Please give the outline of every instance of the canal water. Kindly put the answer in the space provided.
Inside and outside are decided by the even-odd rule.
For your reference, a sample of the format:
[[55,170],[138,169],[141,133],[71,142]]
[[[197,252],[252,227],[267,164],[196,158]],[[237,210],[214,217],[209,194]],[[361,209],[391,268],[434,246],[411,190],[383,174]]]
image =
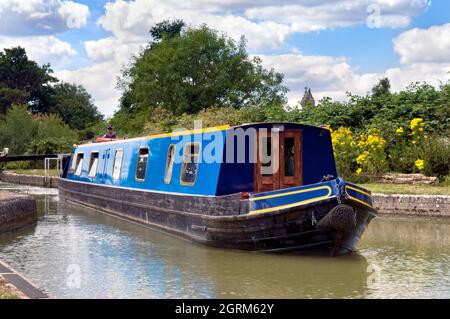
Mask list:
[[450,298],[450,220],[442,219],[407,218],[378,218],[373,221],[360,242],[358,255],[333,258],[324,256],[280,255],[245,252],[206,247],[190,243],[147,228],[84,208],[68,204],[59,200],[57,190],[7,184],[0,182],[0,189],[32,194],[38,200],[39,220],[36,226],[0,236],[0,258],[27,277],[55,298]]

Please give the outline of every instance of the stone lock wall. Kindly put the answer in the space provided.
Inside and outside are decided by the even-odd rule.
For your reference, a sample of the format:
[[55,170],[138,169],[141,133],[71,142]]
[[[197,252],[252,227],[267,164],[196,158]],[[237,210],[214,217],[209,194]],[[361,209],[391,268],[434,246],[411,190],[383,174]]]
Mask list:
[[0,233],[16,230],[17,229],[37,222],[37,213],[36,202],[33,197],[26,195],[7,192],[0,192]]
[[399,215],[432,216],[441,217],[450,217],[450,196],[440,195],[395,195],[373,194],[374,204],[375,208],[379,211],[380,214],[390,215],[394,216]]
[[58,188],[59,177],[49,177],[46,182],[44,176],[18,174],[6,172],[0,172],[0,180],[7,183],[11,183],[28,185],[44,187]]

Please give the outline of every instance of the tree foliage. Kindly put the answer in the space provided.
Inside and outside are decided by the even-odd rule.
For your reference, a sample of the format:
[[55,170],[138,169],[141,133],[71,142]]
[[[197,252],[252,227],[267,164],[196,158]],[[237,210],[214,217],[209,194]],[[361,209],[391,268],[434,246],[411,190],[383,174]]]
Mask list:
[[40,66],[34,61],[29,60],[24,49],[20,47],[15,47],[8,49],[4,49],[4,52],[0,52],[0,113],[4,113],[14,104],[27,104],[33,111],[42,112],[46,112],[46,102],[49,97],[50,84],[58,80],[51,75],[53,72],[48,64]]
[[375,96],[379,97],[390,93],[390,87],[391,89],[390,81],[388,78],[384,78],[380,80],[379,81],[372,89],[372,95]]
[[83,130],[99,122],[103,118],[94,104],[91,96],[84,87],[78,85],[61,82],[57,84],[53,87],[52,98],[52,104],[49,108],[49,112],[52,113],[59,114],[62,119],[66,123],[72,128],[80,130]]
[[92,127],[101,123],[103,118],[94,104],[90,95],[82,86],[61,82],[56,78],[52,76],[53,72],[49,64],[41,66],[28,58],[25,49],[18,47],[14,47],[0,52],[0,115],[5,114],[15,105],[25,105],[34,115],[51,114],[56,114],[67,124],[72,128],[81,131],[80,138],[88,138],[93,134]]
[[414,118],[422,118],[427,124],[427,129],[430,133],[445,134],[450,131],[450,84],[443,84],[438,88],[425,83],[413,83],[403,91],[392,93],[387,91],[380,95],[357,96],[349,93],[347,102],[334,101],[329,98],[324,98],[319,101],[317,107],[304,109],[296,112],[293,116],[292,120],[316,125],[327,124],[333,128],[346,127],[358,130],[374,127],[384,131],[393,131],[399,126],[404,125]]
[[[120,83],[123,90],[121,108],[115,116],[123,121],[134,120],[138,123],[136,127],[141,127],[149,118],[153,110],[160,108],[167,110],[175,115],[188,114],[193,114],[210,107],[226,107],[239,108],[251,106],[262,106],[268,104],[284,104],[286,100],[285,94],[287,90],[282,84],[283,76],[273,70],[267,70],[262,67],[260,59],[249,57],[246,51],[246,43],[243,38],[238,43],[224,35],[205,26],[196,29],[192,28],[171,37],[162,37],[159,42],[154,42],[141,53],[124,73]],[[161,29],[166,30],[165,23]]]
[[162,37],[171,38],[182,35],[181,34],[182,30],[186,27],[186,23],[182,20],[177,19],[178,20],[171,21],[169,20],[165,20],[154,25],[150,30],[150,34],[156,43],[157,42],[158,42],[164,38]]
[[[50,152],[66,152],[70,151],[70,146],[78,140],[77,133],[69,128],[58,115],[53,114],[37,116],[33,116],[26,106],[16,105],[9,109],[5,115],[0,118],[0,150],[4,147],[8,147],[11,154],[21,155],[31,148],[45,140],[52,140],[55,148],[50,151],[47,147],[46,151]],[[44,148],[40,148],[42,152]]]

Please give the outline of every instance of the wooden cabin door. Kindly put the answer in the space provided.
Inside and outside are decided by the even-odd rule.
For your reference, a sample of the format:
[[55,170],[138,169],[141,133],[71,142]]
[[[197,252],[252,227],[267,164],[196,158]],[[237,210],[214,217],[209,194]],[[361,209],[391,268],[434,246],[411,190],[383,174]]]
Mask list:
[[285,131],[280,134],[280,189],[298,186],[302,185],[302,169],[301,165],[302,163],[301,134],[301,130],[288,130],[290,131]]
[[288,130],[279,132],[276,135],[271,132],[259,132],[257,146],[258,150],[257,154],[257,163],[255,166],[255,191],[258,192],[274,190],[292,187],[302,185],[302,173],[301,160],[302,156],[301,141],[301,130]]

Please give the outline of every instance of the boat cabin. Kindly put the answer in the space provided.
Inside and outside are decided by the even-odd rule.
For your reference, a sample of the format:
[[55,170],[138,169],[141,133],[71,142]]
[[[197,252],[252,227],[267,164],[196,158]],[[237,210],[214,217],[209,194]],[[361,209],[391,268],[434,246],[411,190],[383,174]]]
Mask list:
[[324,128],[292,123],[256,123],[233,127],[225,126],[202,129],[188,130],[124,140],[118,140],[100,143],[89,143],[73,147],[71,159],[64,173],[67,179],[84,183],[103,184],[107,186],[128,188],[159,192],[215,196],[239,193],[263,192],[317,183],[328,175],[337,177],[335,162],[333,154],[330,132]]

